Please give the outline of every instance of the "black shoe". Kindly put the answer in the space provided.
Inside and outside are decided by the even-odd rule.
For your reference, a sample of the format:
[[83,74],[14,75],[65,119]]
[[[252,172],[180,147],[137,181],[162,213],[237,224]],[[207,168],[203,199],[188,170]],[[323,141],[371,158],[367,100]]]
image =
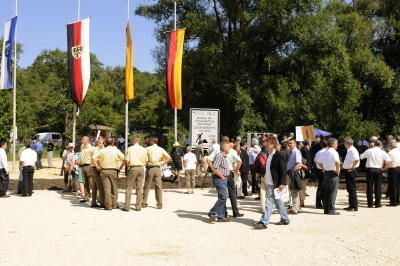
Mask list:
[[105,208],[105,205],[99,205],[99,208]]
[[244,196],[241,196],[237,197],[237,199],[245,199],[245,197]]
[[255,200],[260,200],[261,198],[260,197],[256,197]]
[[381,205],[375,205],[375,208],[381,208],[383,206]]
[[285,221],[281,220],[278,224],[277,222],[277,225],[288,225],[291,223],[289,221]]
[[346,211],[350,211],[348,212],[357,211],[359,210],[356,208],[348,207],[343,209]]
[[256,222],[258,223],[254,223],[254,228],[257,229],[267,229],[267,225],[266,225],[261,222]]
[[385,206],[392,207],[396,207],[399,205],[392,203],[389,204]]
[[7,195],[2,195],[4,196],[0,196],[0,198],[9,198],[11,196]]
[[328,215],[340,215],[340,213],[338,212],[334,212],[332,213],[328,213]]
[[81,201],[80,199],[80,203],[84,203],[88,201],[86,199],[82,199]]
[[121,209],[122,211],[129,212],[130,210],[124,207],[124,208]]
[[322,206],[316,206],[316,209],[324,209],[324,207]]
[[244,215],[245,214],[237,213],[239,214],[234,214],[233,217],[236,218],[243,217]]
[[100,208],[100,205],[98,204],[93,204],[92,203],[91,208]]
[[373,205],[368,205],[368,208],[373,208]]

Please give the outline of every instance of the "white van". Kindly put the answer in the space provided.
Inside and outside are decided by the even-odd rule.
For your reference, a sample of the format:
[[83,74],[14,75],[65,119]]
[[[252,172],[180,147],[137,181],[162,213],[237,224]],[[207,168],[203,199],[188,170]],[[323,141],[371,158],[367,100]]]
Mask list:
[[46,132],[42,133],[39,133],[34,136],[31,138],[32,142],[39,138],[39,139],[42,144],[47,143],[48,139],[52,139],[53,143],[62,143],[62,136],[60,133],[52,132]]

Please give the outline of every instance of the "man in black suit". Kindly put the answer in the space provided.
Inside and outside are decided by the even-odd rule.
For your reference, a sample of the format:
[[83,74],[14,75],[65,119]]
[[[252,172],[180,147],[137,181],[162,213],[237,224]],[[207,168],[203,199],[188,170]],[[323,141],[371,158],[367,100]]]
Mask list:
[[260,222],[255,223],[254,226],[257,229],[266,229],[271,215],[273,210],[274,203],[279,212],[281,217],[280,225],[288,225],[290,221],[282,199],[275,196],[275,189],[278,189],[279,192],[283,192],[286,188],[286,180],[287,168],[285,159],[282,153],[275,151],[278,144],[277,140],[271,136],[267,140],[266,146],[268,150],[268,158],[266,163],[265,172],[262,176],[262,184],[266,189],[266,210],[261,218]]
[[240,158],[242,161],[242,163],[240,169],[240,173],[242,181],[242,189],[243,197],[237,197],[239,198],[243,198],[246,196],[248,196],[247,185],[247,180],[249,173],[250,169],[249,160],[249,155],[247,152],[246,148],[246,144],[243,142],[239,145],[241,146],[240,151]]

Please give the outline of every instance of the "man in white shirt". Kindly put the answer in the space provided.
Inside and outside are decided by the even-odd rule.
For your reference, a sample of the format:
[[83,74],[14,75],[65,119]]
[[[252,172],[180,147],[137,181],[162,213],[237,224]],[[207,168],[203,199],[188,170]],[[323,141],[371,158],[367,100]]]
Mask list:
[[400,194],[399,190],[400,182],[400,150],[396,147],[398,146],[398,142],[396,140],[392,140],[389,145],[388,147],[389,151],[388,153],[391,159],[391,162],[389,163],[388,176],[388,187],[390,198],[390,204],[386,206],[395,207],[393,206],[398,206],[400,202]]
[[21,154],[20,160],[20,164],[23,168],[22,172],[23,176],[23,183],[22,196],[24,197],[28,196],[32,196],[33,184],[34,167],[36,162],[37,162],[38,157],[37,153],[33,150],[31,149],[30,145],[30,141],[31,140],[27,139],[23,142],[26,148]]
[[323,181],[324,185],[323,189],[324,193],[324,214],[331,215],[339,215],[340,213],[335,211],[335,203],[339,184],[340,166],[340,162],[339,155],[336,150],[338,146],[338,142],[337,139],[331,138],[328,141],[329,148],[325,151],[319,163],[320,167],[324,170],[324,179]]
[[[386,152],[382,150],[382,141],[376,140],[374,144],[374,147],[369,149],[360,155],[360,159],[367,159],[366,165],[367,169],[367,199],[369,208],[373,208],[373,204],[377,208],[381,208],[381,195],[382,173],[384,168],[387,168],[388,163],[391,161],[390,156]],[[373,191],[375,191],[375,202],[373,202]]]
[[183,158],[185,169],[185,175],[187,191],[186,194],[193,194],[194,192],[195,183],[196,169],[197,160],[196,155],[192,152],[192,148],[193,147],[189,146],[186,149],[186,153]]
[[7,142],[5,141],[1,141],[0,144],[0,198],[4,198],[9,197],[6,193],[7,193],[9,182],[9,172],[7,158],[6,150],[7,148]]
[[358,211],[358,204],[356,188],[355,179],[357,175],[357,170],[360,164],[360,159],[359,154],[357,150],[353,145],[353,140],[350,138],[346,138],[344,144],[347,150],[346,156],[343,164],[343,168],[345,172],[346,178],[346,184],[347,190],[349,194],[349,207],[343,209],[349,211]]
[[317,152],[314,159],[317,168],[317,172],[318,186],[316,194],[316,208],[319,209],[323,209],[323,204],[324,200],[323,195],[323,179],[324,175],[321,166],[318,164],[321,163],[321,159],[324,153],[328,148],[328,145],[326,140],[324,140],[320,142],[322,149]]

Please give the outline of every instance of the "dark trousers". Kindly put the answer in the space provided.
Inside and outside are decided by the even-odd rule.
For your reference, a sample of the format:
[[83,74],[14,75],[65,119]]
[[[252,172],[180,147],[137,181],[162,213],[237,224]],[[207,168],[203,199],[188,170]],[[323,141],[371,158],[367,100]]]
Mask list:
[[258,184],[255,171],[254,166],[255,165],[250,165],[250,169],[252,180],[251,178],[252,182],[252,193],[258,193],[259,190],[258,185]]
[[209,215],[213,215],[217,216],[218,219],[224,219],[226,215],[226,205],[227,195],[226,191],[227,183],[227,179],[222,180],[218,177],[214,175],[213,176],[213,183],[214,185],[217,190],[218,195],[218,199],[217,201],[211,209],[209,213]]
[[380,169],[374,168],[368,168],[367,177],[367,196],[368,206],[371,207],[374,205],[373,196],[374,191],[375,193],[375,206],[381,206],[381,199],[382,195],[381,194],[382,176],[382,172]]
[[323,195],[323,185],[324,175],[322,170],[318,168],[316,174],[318,182],[318,186],[316,194],[316,207],[323,207],[324,203],[323,205],[324,200]]
[[246,172],[245,173],[241,173],[242,185],[242,192],[244,196],[247,196],[248,194],[247,188],[248,178],[248,174],[250,173]]
[[346,169],[345,171],[346,179],[346,185],[347,191],[349,195],[349,207],[351,208],[358,209],[358,201],[357,196],[355,179],[357,175],[357,171],[356,169],[350,172],[349,173]]
[[324,214],[330,214],[335,212],[335,204],[339,182],[339,178],[336,172],[332,171],[327,171],[325,172],[324,173],[324,178],[323,182],[324,186],[323,188],[324,198]]
[[30,166],[26,166],[25,168],[24,166],[22,171],[23,177],[23,184],[22,195],[25,196],[29,195],[30,196],[32,195],[33,185],[33,179],[34,171],[34,167]]
[[[237,202],[236,193],[235,189],[234,176],[232,172],[231,172],[228,178],[227,183],[229,198],[231,203],[233,214],[234,215],[240,214],[239,213]],[[227,208],[226,210],[226,218],[227,216]]]
[[42,160],[41,162],[42,158],[42,151],[38,151],[40,152],[37,152],[37,158],[36,167],[37,169],[41,169],[43,168],[42,165]]
[[7,174],[5,169],[0,169],[0,197],[5,196],[8,189],[9,181],[9,175]]
[[398,168],[389,168],[388,175],[388,188],[390,196],[390,203],[393,204],[398,205],[400,202],[400,193],[399,189],[400,177],[400,167],[396,167]]

